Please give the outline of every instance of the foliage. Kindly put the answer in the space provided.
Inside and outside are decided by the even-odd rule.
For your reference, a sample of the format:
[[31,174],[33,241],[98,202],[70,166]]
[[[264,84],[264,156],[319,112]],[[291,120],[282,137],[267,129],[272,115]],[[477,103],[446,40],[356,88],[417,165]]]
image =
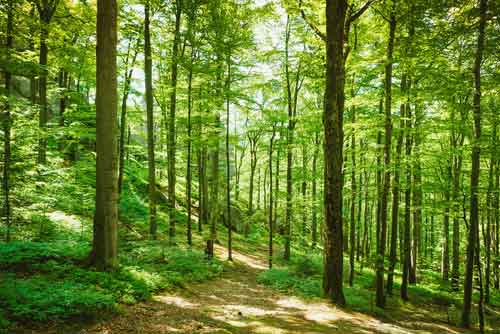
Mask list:
[[118,303],[133,303],[148,299],[156,291],[178,287],[190,282],[207,280],[215,277],[222,272],[222,264],[216,260],[208,261],[201,252],[176,248],[165,248],[157,242],[126,243],[121,250],[122,266],[114,272],[99,272],[83,265],[83,260],[90,250],[86,242],[77,243],[73,242],[36,243],[32,242],[14,242],[0,246],[0,267],[7,272],[0,277],[0,304],[5,312],[4,318],[16,321],[50,321],[72,318],[89,318],[115,311]]

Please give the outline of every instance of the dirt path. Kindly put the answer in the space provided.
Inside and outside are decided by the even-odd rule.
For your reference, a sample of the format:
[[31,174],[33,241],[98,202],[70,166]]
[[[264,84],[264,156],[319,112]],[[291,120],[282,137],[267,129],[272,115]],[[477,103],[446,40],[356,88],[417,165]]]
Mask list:
[[[367,315],[341,310],[322,301],[312,302],[278,293],[256,283],[256,277],[260,270],[265,269],[265,265],[260,259],[234,251],[235,263],[224,272],[220,279],[192,285],[187,289],[171,294],[157,295],[153,300],[126,308],[122,314],[107,321],[92,325],[84,329],[68,330],[55,329],[47,333],[110,334],[215,333],[253,333],[274,334],[297,333],[309,334],[330,333],[392,333],[396,334],[409,333],[457,333],[457,329],[451,329],[437,324],[421,322],[385,323]],[[217,255],[222,259],[226,259],[225,248],[217,247]]]

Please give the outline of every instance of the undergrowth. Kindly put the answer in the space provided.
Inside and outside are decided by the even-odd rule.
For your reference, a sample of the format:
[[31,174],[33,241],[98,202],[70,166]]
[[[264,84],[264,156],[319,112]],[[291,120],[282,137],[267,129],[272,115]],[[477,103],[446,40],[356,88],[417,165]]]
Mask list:
[[55,321],[73,318],[91,318],[117,310],[118,303],[133,303],[147,299],[156,291],[178,287],[190,282],[207,280],[220,274],[222,270],[222,263],[216,260],[208,261],[201,252],[187,249],[164,247],[158,242],[149,242],[144,241],[125,243],[120,249],[120,267],[114,272],[109,273],[99,272],[85,265],[85,259],[90,249],[87,243],[56,243],[14,242],[0,246],[0,267],[3,272],[0,277],[0,328],[5,327],[10,322],[20,321],[24,322]]

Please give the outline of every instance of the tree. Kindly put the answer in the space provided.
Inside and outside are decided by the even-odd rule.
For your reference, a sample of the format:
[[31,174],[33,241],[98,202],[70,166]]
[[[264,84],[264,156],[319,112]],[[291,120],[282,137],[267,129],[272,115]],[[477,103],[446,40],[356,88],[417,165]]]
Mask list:
[[182,0],[175,0],[175,24],[174,39],[172,45],[171,79],[170,84],[171,93],[170,96],[170,106],[168,122],[168,176],[168,190],[169,212],[169,239],[170,243],[175,243],[175,230],[176,218],[175,209],[176,201],[175,196],[176,174],[175,160],[176,162],[176,127],[175,123],[176,121],[177,91],[178,69],[180,36],[180,32],[182,8]]
[[39,64],[42,69],[38,80],[39,96],[38,100],[40,105],[39,124],[40,130],[41,132],[39,142],[37,163],[41,164],[45,164],[46,162],[47,138],[46,129],[48,118],[47,87],[47,68],[48,51],[47,40],[49,36],[49,26],[60,1],[61,0],[33,0],[38,11],[41,24],[40,33],[40,43]]
[[149,216],[150,234],[152,239],[156,239],[157,235],[156,206],[155,155],[154,130],[153,98],[152,75],[152,59],[151,48],[150,25],[150,0],[146,0],[144,8],[145,12],[144,29],[144,50],[145,60],[144,64],[145,68],[145,86],[146,104],[147,126],[147,139],[148,161],[148,188],[149,210]]
[[117,249],[117,155],[116,146],[117,102],[116,54],[117,36],[117,5],[116,0],[98,0],[97,14],[96,83],[96,193],[93,246],[91,257],[91,261],[99,270],[106,271],[113,270],[118,266]]
[[474,122],[473,130],[472,163],[470,185],[471,196],[470,197],[470,219],[469,230],[467,240],[467,256],[464,287],[464,295],[462,315],[462,325],[466,328],[470,328],[470,315],[472,299],[472,287],[475,253],[476,245],[479,241],[477,240],[479,225],[479,218],[478,189],[480,170],[480,150],[481,128],[481,66],[485,41],[485,33],[488,0],[479,0],[479,11],[480,15],[479,20],[477,45],[473,70],[474,82],[473,116]]

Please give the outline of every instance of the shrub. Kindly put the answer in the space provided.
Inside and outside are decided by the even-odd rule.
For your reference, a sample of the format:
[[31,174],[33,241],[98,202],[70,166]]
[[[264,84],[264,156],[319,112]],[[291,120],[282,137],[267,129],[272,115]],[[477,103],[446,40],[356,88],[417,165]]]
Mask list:
[[75,283],[70,281],[60,282],[49,281],[44,277],[38,275],[27,279],[17,279],[11,275],[6,275],[0,284],[0,303],[12,319],[16,320],[33,321],[40,321],[65,319],[77,316],[80,317],[90,317],[100,313],[99,312],[112,310],[115,304],[114,298],[106,293],[86,285]]

